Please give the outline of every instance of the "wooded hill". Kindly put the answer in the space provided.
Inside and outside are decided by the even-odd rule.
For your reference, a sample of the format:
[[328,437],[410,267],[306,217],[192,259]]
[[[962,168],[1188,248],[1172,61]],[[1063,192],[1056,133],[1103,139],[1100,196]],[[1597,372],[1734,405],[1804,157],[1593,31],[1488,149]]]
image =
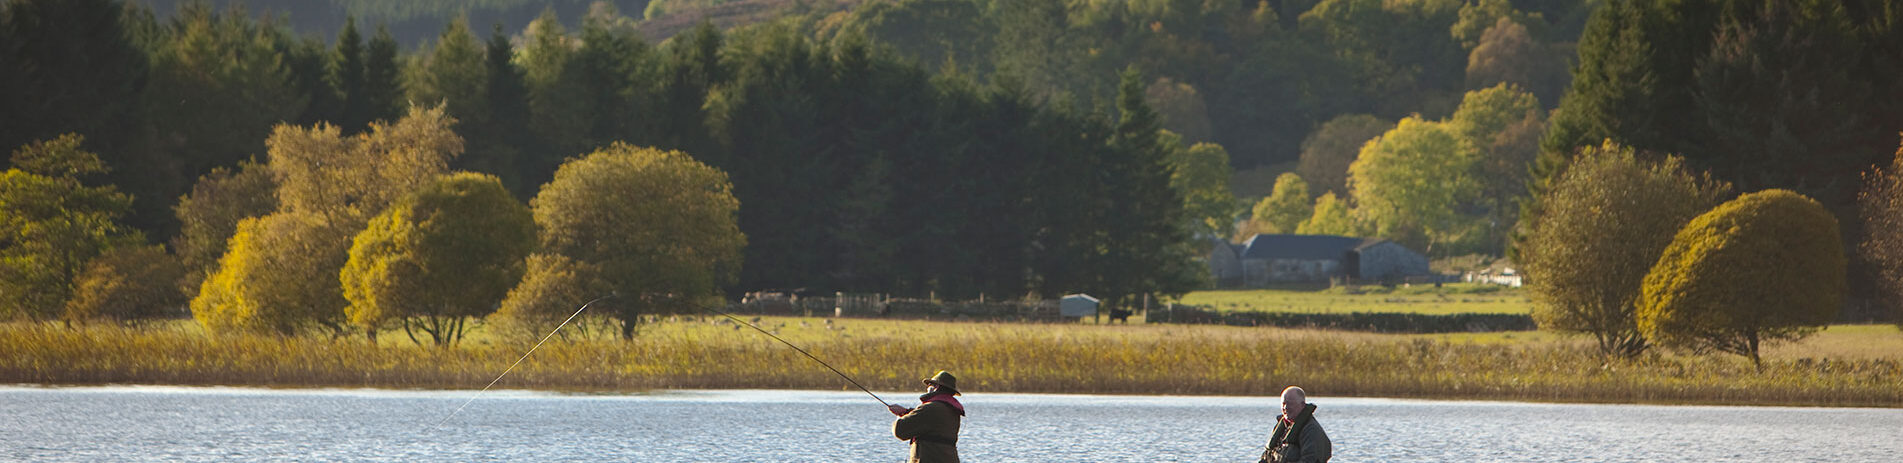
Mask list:
[[[619,142],[681,151],[730,175],[748,245],[735,289],[798,288],[964,297],[1061,293],[1166,294],[1194,287],[1199,239],[1231,236],[1237,217],[1253,232],[1298,232],[1302,223],[1328,223],[1327,233],[1385,237],[1436,254],[1505,254],[1515,229],[1538,214],[1541,189],[1582,148],[1610,140],[1652,156],[1682,154],[1688,167],[1751,190],[1783,187],[1818,198],[1845,223],[1862,223],[1853,208],[1862,173],[1891,159],[1903,117],[1886,106],[1903,94],[1903,7],[1877,0],[1627,2],[1584,0],[1059,1],[945,0],[773,2],[254,2],[241,11],[202,3],[131,5],[105,0],[9,0],[0,30],[0,146],[15,147],[76,132],[110,171],[74,176],[87,185],[113,185],[133,201],[120,218],[147,241],[220,243],[229,226],[192,223],[174,208],[208,178],[238,173],[244,160],[264,157],[272,127],[332,124],[348,135],[404,114],[409,106],[443,104],[466,148],[450,167],[493,174],[522,200],[530,198],[564,160]],[[1269,209],[1240,207],[1226,182],[1234,170],[1298,173],[1281,196]],[[700,10],[746,19],[695,28],[660,42],[652,32]],[[236,223],[244,209],[235,206],[218,224]]]

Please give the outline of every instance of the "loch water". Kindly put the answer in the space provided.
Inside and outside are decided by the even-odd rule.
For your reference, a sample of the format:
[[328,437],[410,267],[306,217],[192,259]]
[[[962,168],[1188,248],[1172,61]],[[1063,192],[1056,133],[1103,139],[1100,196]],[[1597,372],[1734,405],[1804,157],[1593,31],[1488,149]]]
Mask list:
[[[74,387],[0,386],[0,461],[249,462],[292,461],[409,461],[844,462],[896,462],[906,457],[906,444],[889,436],[892,416],[870,396],[860,391],[691,390],[609,395],[521,391],[420,391],[139,386]],[[1336,462],[1413,461],[1585,462],[1594,461],[1786,461],[1893,462],[1903,458],[1903,409],[1558,404],[1314,397],[1317,416],[1334,442]],[[1128,396],[970,393],[961,398],[968,409],[959,443],[962,460],[970,462],[1186,462],[1254,461],[1271,430],[1279,397]],[[916,402],[916,392],[883,392],[886,401]]]

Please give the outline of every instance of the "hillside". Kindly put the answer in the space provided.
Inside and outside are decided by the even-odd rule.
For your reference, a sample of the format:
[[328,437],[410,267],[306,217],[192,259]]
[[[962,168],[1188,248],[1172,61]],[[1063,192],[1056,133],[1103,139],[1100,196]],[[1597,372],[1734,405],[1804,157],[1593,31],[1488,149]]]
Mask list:
[[[222,9],[239,2],[249,11],[286,19],[298,35],[321,37],[327,41],[332,40],[347,18],[353,16],[369,30],[382,23],[405,48],[418,47],[436,38],[448,23],[459,15],[466,15],[472,27],[485,34],[495,23],[511,34],[519,33],[545,9],[552,9],[567,27],[579,29],[582,18],[595,3],[604,4],[629,17],[640,19],[649,8],[651,0],[430,0],[397,2],[362,0],[208,0],[213,7]],[[637,26],[648,41],[659,42],[706,20],[723,29],[768,21],[787,11],[834,11],[848,9],[860,0],[797,1],[793,0],[737,0],[712,2],[672,2],[667,13],[651,20],[640,20]],[[174,16],[181,6],[197,0],[139,0],[164,19]]]

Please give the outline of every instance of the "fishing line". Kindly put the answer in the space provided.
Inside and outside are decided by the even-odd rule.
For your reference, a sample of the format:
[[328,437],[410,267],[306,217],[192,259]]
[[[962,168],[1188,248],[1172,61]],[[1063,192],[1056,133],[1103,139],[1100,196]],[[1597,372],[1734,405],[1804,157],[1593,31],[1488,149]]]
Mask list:
[[882,403],[888,406],[892,405],[887,402],[865,387],[842,372],[801,348],[751,323],[745,321],[726,312],[704,306],[700,309],[727,317],[735,322],[753,329],[772,338],[790,347],[809,358],[827,368]]
[[595,299],[584,304],[573,314],[561,323],[513,364],[509,367],[484,388],[466,401],[453,412],[436,423],[435,427],[439,427],[448,420],[452,418],[473,401],[496,384],[511,371],[525,360],[537,349],[563,327],[594,303],[614,296],[610,295]]

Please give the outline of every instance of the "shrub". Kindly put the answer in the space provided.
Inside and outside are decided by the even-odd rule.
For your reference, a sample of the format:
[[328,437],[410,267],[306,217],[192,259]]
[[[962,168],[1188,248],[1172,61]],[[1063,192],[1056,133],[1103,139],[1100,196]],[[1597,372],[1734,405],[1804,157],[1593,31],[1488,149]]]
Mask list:
[[1760,365],[1759,348],[1767,342],[1801,339],[1835,319],[1846,292],[1846,261],[1836,219],[1816,201],[1787,190],[1768,190],[1738,197],[1689,222],[1677,235],[1645,279],[1637,325],[1647,338],[1665,345],[1700,350],[1714,350],[1747,356]]
[[68,302],[62,317],[69,322],[102,319],[126,322],[146,320],[170,316],[186,301],[176,287],[176,282],[185,271],[178,259],[166,253],[161,245],[116,247],[90,261],[76,281],[75,297]]
[[1592,334],[1603,354],[1629,357],[1642,353],[1647,346],[1633,319],[1645,272],[1658,262],[1660,253],[1671,243],[1672,234],[1694,217],[1718,203],[1730,186],[1687,173],[1676,156],[1657,162],[1642,162],[1632,149],[1609,143],[1583,152],[1552,185],[1542,200],[1546,204],[1523,245],[1520,258],[1527,275],[1530,295],[1536,304],[1534,314],[1543,328],[1556,331]]

